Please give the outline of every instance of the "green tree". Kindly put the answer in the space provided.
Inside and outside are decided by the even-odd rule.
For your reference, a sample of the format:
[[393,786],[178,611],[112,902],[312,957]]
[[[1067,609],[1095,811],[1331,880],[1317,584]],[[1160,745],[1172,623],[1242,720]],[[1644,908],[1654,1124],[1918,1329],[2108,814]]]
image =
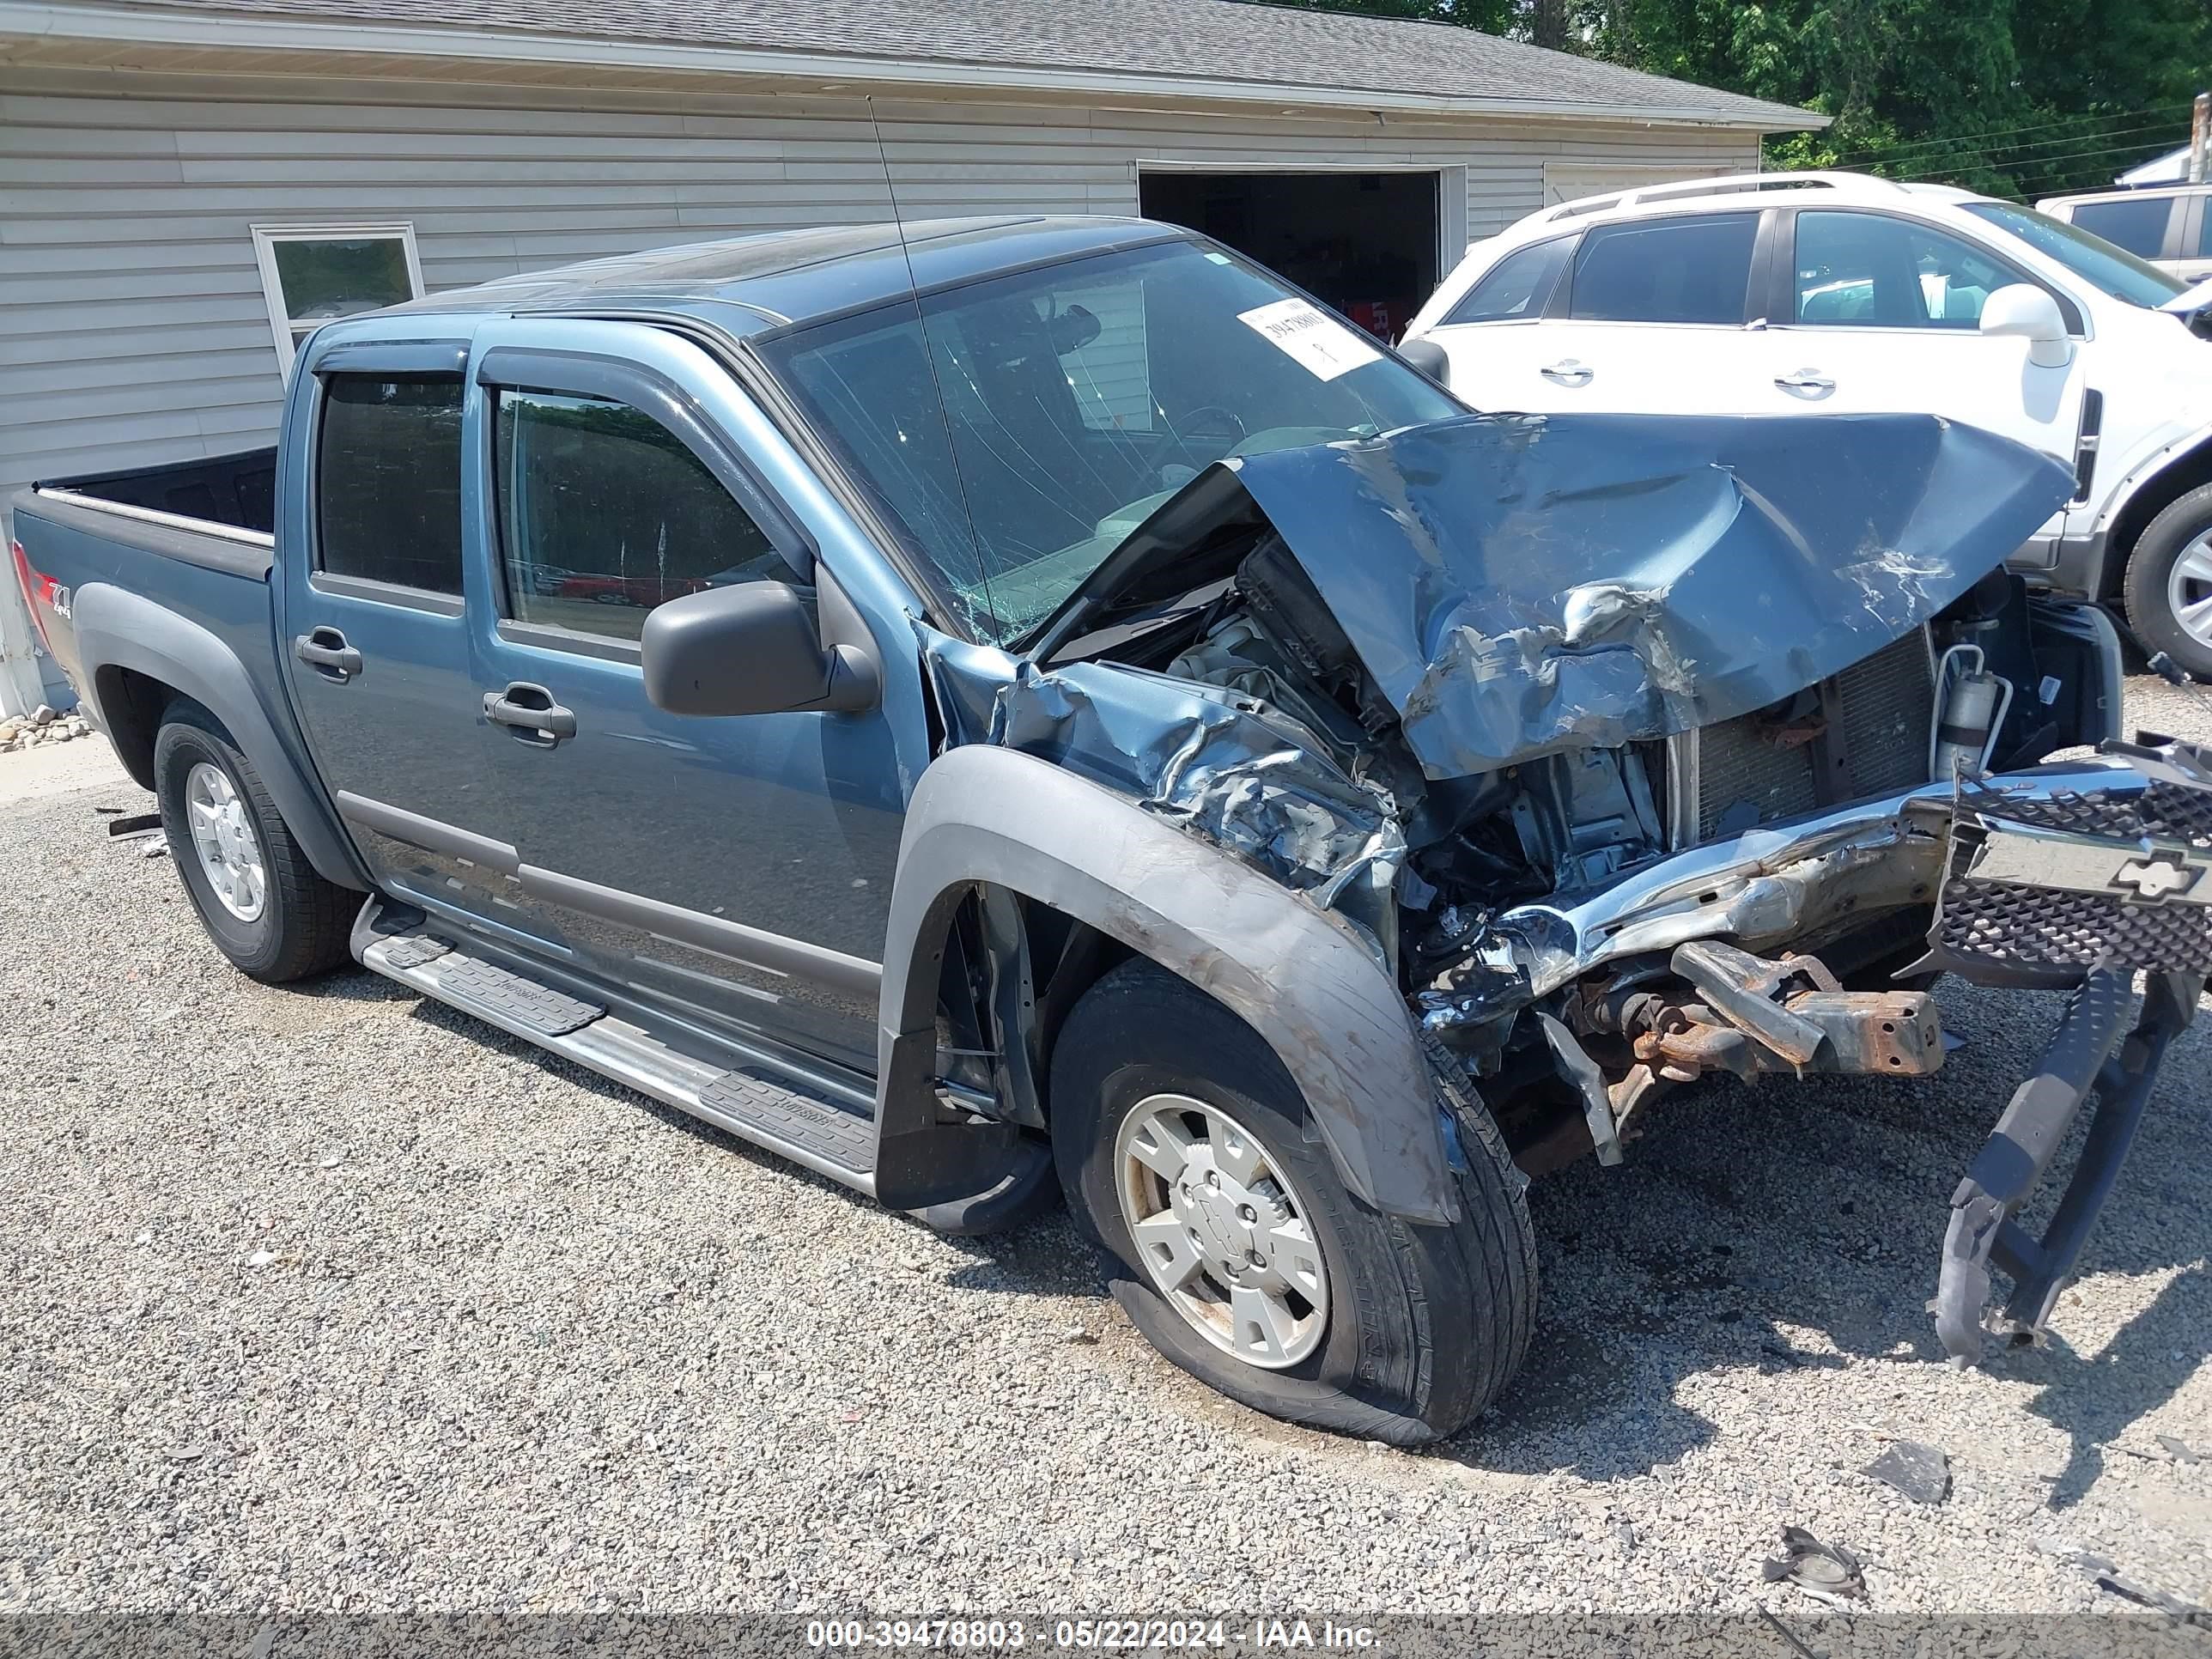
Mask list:
[[1826,131],[1770,140],[1767,161],[1774,167],[1842,166],[1907,179],[1936,179],[2003,195],[2029,197],[2107,184],[2117,173],[2186,140],[2189,99],[2212,82],[2212,6],[2202,0],[1304,0],[1336,9],[1462,23],[1680,78],[1798,106],[1832,118]]

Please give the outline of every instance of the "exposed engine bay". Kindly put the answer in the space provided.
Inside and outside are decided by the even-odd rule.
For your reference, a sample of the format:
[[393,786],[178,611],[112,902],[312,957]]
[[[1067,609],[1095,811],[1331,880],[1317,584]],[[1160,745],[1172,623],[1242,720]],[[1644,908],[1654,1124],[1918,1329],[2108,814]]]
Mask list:
[[[1680,853],[1780,820],[1930,783],[1946,762],[1972,775],[2027,764],[2106,734],[2099,628],[2073,607],[2031,599],[2018,578],[1999,573],[1863,665],[1718,727],[1612,749],[1566,749],[1471,777],[1430,779],[1403,744],[1396,714],[1280,538],[1263,533],[1226,586],[1191,618],[1147,637],[1121,659],[1237,696],[1245,714],[1340,775],[1339,794],[1364,794],[1376,817],[1348,849],[1367,875],[1378,854],[1395,866],[1387,909],[1361,908],[1423,1028],[1474,1075],[1528,1166],[1547,1166],[1594,1148],[1610,1162],[1662,1086],[1721,1069],[1737,1076],[1845,1069],[1922,1075],[1942,1064],[1942,1034],[1923,987],[1899,987],[1891,975],[1923,955],[1942,869],[1941,837],[1899,838],[1875,854],[1828,866],[1820,913],[1794,912],[1768,934],[1717,926],[1708,941],[1626,955],[1554,988],[1519,972],[1498,933],[1518,905],[1564,906]],[[1778,962],[1761,959],[1733,940],[1786,946]]]

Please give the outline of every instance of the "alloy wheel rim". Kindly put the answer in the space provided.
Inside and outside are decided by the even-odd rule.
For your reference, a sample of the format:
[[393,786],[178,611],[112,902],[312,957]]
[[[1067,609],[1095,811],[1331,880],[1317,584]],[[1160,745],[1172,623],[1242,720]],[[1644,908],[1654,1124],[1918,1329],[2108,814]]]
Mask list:
[[266,907],[266,873],[259,842],[246,813],[246,804],[225,770],[204,761],[193,765],[185,780],[185,801],[191,841],[204,874],[219,902],[231,915],[246,923],[258,920]]
[[2184,632],[2197,643],[2212,648],[2212,529],[2209,529],[2183,548],[2168,576],[2167,594],[2169,607]]
[[1279,1370],[1297,1364],[1316,1352],[1326,1331],[1330,1305],[1327,1267],[1310,1219],[1314,1212],[1261,1139],[1221,1108],[1187,1096],[1164,1093],[1142,1099],[1127,1115],[1115,1139],[1116,1194],[1139,1256],[1156,1288],[1194,1330],[1217,1348],[1261,1370]]

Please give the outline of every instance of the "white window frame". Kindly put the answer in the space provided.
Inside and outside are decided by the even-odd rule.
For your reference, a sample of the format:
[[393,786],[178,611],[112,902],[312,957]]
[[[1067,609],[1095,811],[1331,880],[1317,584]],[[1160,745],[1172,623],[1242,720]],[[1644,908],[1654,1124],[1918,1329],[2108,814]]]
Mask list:
[[412,300],[422,298],[425,291],[418,257],[414,228],[411,222],[339,222],[291,224],[252,224],[252,228],[258,265],[279,362],[280,374],[288,376],[297,349],[293,337],[294,321],[288,313],[275,258],[277,244],[287,242],[372,239],[398,240],[402,244]]

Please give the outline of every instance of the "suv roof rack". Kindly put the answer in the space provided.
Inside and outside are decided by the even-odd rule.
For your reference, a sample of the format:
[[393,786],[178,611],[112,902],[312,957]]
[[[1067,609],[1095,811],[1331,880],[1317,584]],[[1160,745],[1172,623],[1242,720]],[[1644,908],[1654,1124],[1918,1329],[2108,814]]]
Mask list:
[[1771,191],[1831,189],[1870,184],[1905,194],[1905,187],[1895,181],[1873,174],[1830,170],[1806,170],[1795,172],[1717,175],[1700,179],[1675,181],[1578,199],[1557,205],[1542,214],[1541,222],[1552,222],[1583,215],[1658,202],[1721,195],[1760,192]]

